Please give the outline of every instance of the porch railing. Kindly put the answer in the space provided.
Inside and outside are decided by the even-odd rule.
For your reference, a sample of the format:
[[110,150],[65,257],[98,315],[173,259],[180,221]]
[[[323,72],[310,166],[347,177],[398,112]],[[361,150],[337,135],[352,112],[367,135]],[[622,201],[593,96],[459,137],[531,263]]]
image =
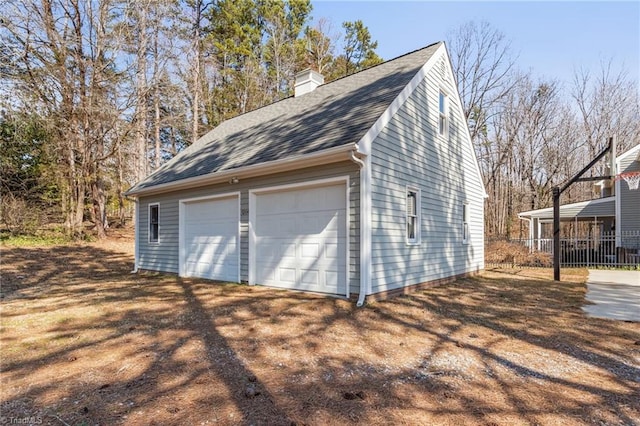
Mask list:
[[[561,266],[566,267],[595,267],[599,266],[622,267],[633,267],[640,268],[640,231],[626,231],[617,233],[606,233],[583,236],[563,237],[560,242]],[[485,250],[485,264],[489,266],[501,264],[509,264],[515,266],[529,266],[552,267],[553,239],[547,238],[538,239],[487,239]]]

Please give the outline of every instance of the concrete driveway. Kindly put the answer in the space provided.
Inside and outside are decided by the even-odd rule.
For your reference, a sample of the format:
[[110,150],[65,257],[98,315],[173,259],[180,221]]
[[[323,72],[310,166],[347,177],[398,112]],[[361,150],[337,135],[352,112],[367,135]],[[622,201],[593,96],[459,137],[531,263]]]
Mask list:
[[590,316],[602,318],[640,322],[640,271],[589,270],[589,275],[587,283],[587,288],[586,301],[594,304],[584,306],[583,310]]

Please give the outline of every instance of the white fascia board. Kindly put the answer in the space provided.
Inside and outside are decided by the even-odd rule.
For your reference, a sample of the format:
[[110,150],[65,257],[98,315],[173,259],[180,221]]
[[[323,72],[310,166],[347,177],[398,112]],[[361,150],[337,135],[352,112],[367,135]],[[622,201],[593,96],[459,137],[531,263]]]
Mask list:
[[465,135],[468,142],[471,154],[473,157],[474,167],[483,192],[483,197],[488,198],[489,196],[486,189],[475,150],[471,137],[466,117],[463,110],[463,103],[458,88],[455,74],[453,72],[453,66],[444,41],[443,43],[443,50],[449,67],[448,71],[453,77],[456,89],[455,92],[458,102],[457,104],[461,110],[460,114],[464,121],[465,125],[463,126]]
[[[420,84],[434,65],[436,64],[441,55],[444,55],[449,66],[448,72],[455,78],[453,74],[453,67],[444,42],[442,42],[436,50],[389,106],[357,144],[358,152],[367,155],[371,154],[371,147],[373,142],[380,132],[385,128],[392,118]],[[474,162],[474,168],[481,186],[484,198],[488,198],[488,194],[486,190],[469,131],[468,125],[464,125],[464,130]],[[459,107],[463,105],[456,83],[456,93]],[[466,120],[462,112],[462,117]]]
[[441,52],[446,50],[442,41],[440,45],[436,50],[411,80],[396,97],[374,124],[360,140],[357,144],[359,152],[366,155],[370,155],[372,142],[387,125],[400,108],[412,94],[426,76],[428,72],[434,65]]
[[350,143],[343,145],[308,154],[297,155],[283,159],[266,162],[203,175],[157,185],[151,187],[127,191],[124,195],[137,197],[202,186],[224,182],[233,176],[242,179],[275,173],[283,172],[302,168],[332,163],[350,159],[351,152],[356,148],[355,144]]
[[637,155],[639,157],[635,159],[640,161],[640,144],[639,144],[625,152],[617,157],[616,160],[616,165],[619,169],[620,164],[620,160],[622,160],[629,156]]

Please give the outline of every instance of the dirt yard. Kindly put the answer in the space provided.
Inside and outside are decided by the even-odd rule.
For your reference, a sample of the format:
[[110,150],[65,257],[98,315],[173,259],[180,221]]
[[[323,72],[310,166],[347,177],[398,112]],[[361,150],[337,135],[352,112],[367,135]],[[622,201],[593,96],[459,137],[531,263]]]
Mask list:
[[366,425],[640,425],[640,324],[587,318],[581,311],[585,292],[585,271],[564,272],[565,282],[553,283],[548,270],[489,271],[479,278],[463,280],[408,296],[355,308],[352,302],[307,294],[187,279],[158,274],[131,274],[133,243],[127,238],[100,243],[39,248],[2,248],[1,355],[0,424],[105,425],[198,425],[202,424],[303,425],[359,424]]

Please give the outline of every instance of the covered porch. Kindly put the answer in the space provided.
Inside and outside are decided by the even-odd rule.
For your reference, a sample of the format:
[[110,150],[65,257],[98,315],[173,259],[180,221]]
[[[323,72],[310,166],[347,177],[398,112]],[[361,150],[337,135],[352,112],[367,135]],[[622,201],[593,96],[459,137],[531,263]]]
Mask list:
[[[616,196],[562,205],[560,209],[561,231],[561,262],[563,266],[617,265],[636,265],[640,263],[640,232],[616,232]],[[545,208],[518,213],[519,218],[529,222],[529,238],[525,245],[533,252],[553,253],[553,208]]]
[[[564,232],[561,238],[580,237],[587,237],[596,234],[601,235],[615,233],[615,208],[616,196],[597,199],[560,206],[560,219]],[[518,218],[529,221],[529,239],[544,239],[553,237],[553,207],[545,208],[518,213]]]

